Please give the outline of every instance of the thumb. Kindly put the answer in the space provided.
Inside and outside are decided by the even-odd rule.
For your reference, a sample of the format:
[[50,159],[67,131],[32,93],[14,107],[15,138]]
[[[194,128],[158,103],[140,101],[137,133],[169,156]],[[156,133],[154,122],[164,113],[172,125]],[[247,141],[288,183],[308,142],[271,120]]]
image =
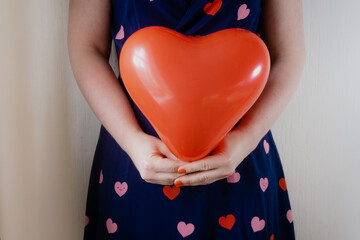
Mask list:
[[175,156],[161,140],[159,143],[159,151],[168,158],[175,160],[181,160]]

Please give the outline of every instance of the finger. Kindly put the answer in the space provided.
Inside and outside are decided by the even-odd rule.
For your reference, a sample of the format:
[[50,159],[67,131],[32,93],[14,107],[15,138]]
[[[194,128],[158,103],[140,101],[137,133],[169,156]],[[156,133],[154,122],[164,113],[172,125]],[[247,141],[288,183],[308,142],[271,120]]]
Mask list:
[[189,174],[176,178],[174,182],[175,186],[188,186],[205,185],[210,184],[218,180],[222,179],[226,177],[220,169],[214,169],[216,170],[202,171],[198,172]]
[[172,159],[177,160],[181,160],[175,156],[168,148],[161,140],[159,140],[160,142],[158,146],[159,146],[159,151],[165,156]]
[[145,180],[148,182],[156,184],[167,185],[173,185],[176,178],[179,177],[179,174],[175,173],[171,173],[159,172],[158,173],[154,173],[153,177],[149,179]]
[[169,158],[158,156],[151,158],[152,164],[152,170],[155,172],[165,172],[178,174],[176,175],[179,176],[178,169],[178,168],[187,163],[180,160],[174,160]]
[[185,171],[187,173],[192,173],[200,171],[207,171],[213,169],[220,168],[223,164],[223,159],[219,157],[212,156],[208,156],[204,158],[203,159],[188,163],[179,167],[178,170],[178,172],[182,172],[181,173]]

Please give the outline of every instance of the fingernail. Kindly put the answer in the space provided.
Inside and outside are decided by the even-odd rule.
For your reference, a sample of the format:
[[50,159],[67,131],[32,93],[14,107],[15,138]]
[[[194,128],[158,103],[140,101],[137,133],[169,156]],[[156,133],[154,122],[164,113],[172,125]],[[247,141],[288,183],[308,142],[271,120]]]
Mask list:
[[179,180],[175,182],[175,186],[177,187],[181,187],[184,186],[182,182]]
[[185,169],[182,169],[178,170],[178,172],[179,174],[186,173],[186,170]]

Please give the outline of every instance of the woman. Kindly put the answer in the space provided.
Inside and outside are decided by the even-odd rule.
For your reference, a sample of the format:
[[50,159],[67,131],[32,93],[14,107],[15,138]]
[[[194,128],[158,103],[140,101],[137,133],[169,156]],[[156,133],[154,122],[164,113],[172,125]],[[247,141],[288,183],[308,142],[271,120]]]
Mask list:
[[[102,124],[91,171],[86,210],[84,239],[223,239],[295,239],[292,214],[282,166],[270,129],[290,101],[298,85],[305,61],[305,49],[301,0],[288,1],[282,0],[213,0],[122,0],[102,1],[70,0],[68,45],[71,64],[78,86],[92,109]],[[151,125],[134,103],[124,87],[121,76],[117,77],[108,63],[112,40],[114,40],[118,56],[125,41],[132,33],[144,27],[154,25],[165,26],[186,35],[201,36],[227,28],[243,28],[258,34],[265,41],[271,56],[271,70],[267,84],[257,101],[234,128],[229,132],[212,155],[191,163],[178,160],[161,141]]]

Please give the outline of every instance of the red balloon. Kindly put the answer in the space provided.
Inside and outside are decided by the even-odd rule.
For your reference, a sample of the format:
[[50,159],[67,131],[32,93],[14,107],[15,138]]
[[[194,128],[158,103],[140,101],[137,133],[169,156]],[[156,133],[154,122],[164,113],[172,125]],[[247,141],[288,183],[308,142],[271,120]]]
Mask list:
[[268,50],[264,42],[254,33],[244,29],[236,28],[225,29],[203,36],[187,36],[168,28],[160,26],[149,26],[141,29],[132,34],[125,42],[122,48],[119,59],[119,69],[126,88],[134,101],[152,125],[161,139],[175,156],[185,161],[196,161],[208,155],[251,107],[260,95],[267,81],[270,69],[270,58]]

